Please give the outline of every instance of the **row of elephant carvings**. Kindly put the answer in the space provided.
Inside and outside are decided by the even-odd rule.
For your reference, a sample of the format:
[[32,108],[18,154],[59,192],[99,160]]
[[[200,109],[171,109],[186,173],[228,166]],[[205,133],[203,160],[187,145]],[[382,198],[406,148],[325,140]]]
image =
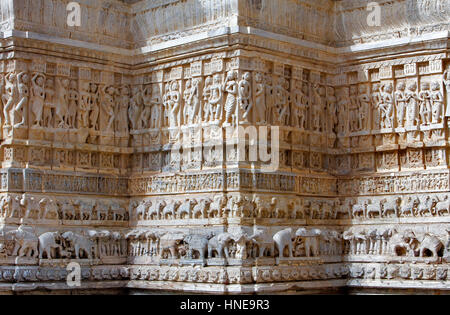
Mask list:
[[261,218],[284,219],[319,219],[323,220],[342,219],[367,219],[397,217],[411,217],[446,216],[450,215],[450,200],[447,195],[442,197],[426,195],[399,197],[391,196],[382,199],[366,200],[360,200],[352,199],[341,201],[337,199],[319,200],[310,200],[297,197],[273,197],[269,198],[257,196],[232,196],[218,195],[212,198],[173,200],[155,199],[131,202],[130,207],[134,214],[133,220],[149,220],[198,219],[221,218]]
[[102,230],[89,230],[82,232],[63,231],[45,232],[38,236],[28,227],[22,225],[15,229],[7,231],[3,229],[0,234],[0,257],[23,257],[45,259],[99,259],[105,257],[149,257],[163,263],[161,260],[201,260],[217,258],[222,259],[238,259],[242,260],[277,257],[279,258],[316,257],[350,255],[378,255],[394,257],[439,257],[450,258],[450,242],[430,233],[421,233],[410,230],[398,231],[394,228],[364,230],[357,228],[351,228],[342,232],[330,229],[309,228],[301,227],[297,229],[287,228],[274,233],[262,228],[255,228],[251,235],[242,229],[234,232],[218,232],[188,233],[177,231],[138,229],[132,230],[127,233]]
[[123,233],[107,231],[88,231],[83,233],[68,231],[44,232],[38,236],[26,226],[20,226],[15,230],[8,231],[2,230],[0,234],[0,258],[15,257],[20,257],[46,259],[100,259],[106,257],[125,257],[127,252],[127,243]]
[[287,228],[273,234],[263,229],[258,229],[251,235],[241,230],[235,233],[226,232],[217,234],[188,234],[171,232],[160,234],[149,231],[133,231],[128,234],[129,244],[129,257],[146,256],[163,259],[199,259],[203,260],[207,258],[236,259],[254,259],[268,257],[286,258],[305,257],[376,255],[391,257],[408,257],[437,258],[442,257],[450,260],[450,243],[433,234],[427,233],[416,233],[412,230],[398,231],[394,228],[365,230],[351,229],[341,232],[334,230],[302,227],[298,229]]
[[58,200],[51,197],[46,197],[42,198],[29,196],[25,195],[6,195],[1,197],[0,202],[0,217],[5,218],[19,218],[49,220],[75,220],[84,221],[95,220],[104,221],[108,220],[117,221],[128,221],[129,216],[126,208],[117,201],[76,200],[66,199]]

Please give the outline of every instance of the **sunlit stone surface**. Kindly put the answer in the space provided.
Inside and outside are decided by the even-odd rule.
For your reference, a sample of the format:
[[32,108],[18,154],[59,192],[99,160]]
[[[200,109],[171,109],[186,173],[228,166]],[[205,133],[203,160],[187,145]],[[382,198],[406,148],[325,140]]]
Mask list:
[[[1,177],[0,290],[7,292],[86,290],[90,292],[149,292],[172,291],[221,293],[328,292],[391,292],[397,290],[444,292],[450,288],[448,269],[450,220],[448,119],[450,114],[449,0],[409,0],[377,1],[380,8],[367,8],[368,0],[204,0],[80,1],[78,8],[67,11],[65,0],[5,0],[1,2]],[[72,283],[78,270],[82,282]],[[80,26],[72,26],[79,12]]]

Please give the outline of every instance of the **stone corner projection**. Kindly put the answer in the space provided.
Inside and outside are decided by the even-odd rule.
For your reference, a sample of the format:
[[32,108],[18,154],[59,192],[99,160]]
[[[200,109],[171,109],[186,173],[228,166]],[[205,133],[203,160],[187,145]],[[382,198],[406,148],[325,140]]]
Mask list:
[[[376,7],[367,7],[371,1],[295,0],[160,0],[123,1],[3,0],[0,5],[1,58],[0,63],[0,161],[0,279],[2,292],[13,293],[19,283],[21,292],[36,290],[138,290],[213,293],[331,292],[337,290],[392,292],[405,290],[447,292],[450,288],[450,174],[449,170],[450,84],[450,2],[442,0],[405,0],[379,1]],[[79,283],[72,282],[72,273],[78,272]]]

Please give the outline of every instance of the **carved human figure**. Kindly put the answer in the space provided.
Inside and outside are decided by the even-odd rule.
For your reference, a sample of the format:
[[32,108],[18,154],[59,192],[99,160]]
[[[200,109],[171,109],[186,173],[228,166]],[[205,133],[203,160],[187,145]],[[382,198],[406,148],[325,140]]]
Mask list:
[[77,82],[73,79],[70,83],[69,91],[68,96],[68,107],[67,124],[69,128],[75,128],[76,126],[76,118],[78,110],[79,100],[79,94],[77,86],[78,86]]
[[266,122],[266,112],[265,89],[264,78],[262,74],[258,72],[259,73],[256,73],[254,77],[255,85],[255,104],[254,108],[255,116],[255,122],[261,124],[265,124]]
[[243,111],[242,119],[247,123],[250,119],[250,114],[253,108],[252,90],[251,81],[251,72],[246,72],[243,76],[238,85],[238,101],[240,109]]
[[351,132],[355,132],[361,130],[359,122],[360,122],[359,117],[359,105],[357,91],[357,86],[351,86],[350,89],[350,93],[349,100],[350,100],[348,109],[349,113],[349,118],[350,130]]
[[312,90],[313,94],[312,111],[312,126],[314,131],[322,131],[323,117],[323,113],[326,108],[324,104],[325,90],[323,86],[317,84],[313,86]]
[[198,122],[200,117],[200,110],[199,87],[199,79],[194,78],[187,81],[186,84],[184,93],[183,98],[185,102],[184,110],[183,114],[185,124],[191,125]]
[[418,105],[417,84],[416,82],[412,82],[407,85],[406,99],[407,105],[407,120],[406,125],[409,126],[416,126],[419,124]]
[[44,104],[43,119],[43,123],[44,127],[48,127],[46,128],[52,127],[53,117],[53,110],[55,107],[55,84],[53,79],[51,78],[47,78],[45,85],[45,99]]
[[148,85],[144,86],[141,94],[142,96],[142,102],[143,106],[142,111],[140,117],[140,123],[143,129],[149,128],[153,128],[155,127],[151,127],[152,123],[149,119],[152,119],[151,115],[152,107],[152,85]]
[[116,93],[115,88],[112,86],[105,85],[102,89],[102,106],[103,114],[105,115],[104,119],[105,125],[103,130],[101,131],[108,132],[112,132],[113,130],[113,124],[115,119],[114,102],[114,96]]
[[209,113],[210,121],[222,121],[223,117],[223,108],[221,105],[222,98],[223,96],[223,92],[220,76],[219,74],[215,74],[212,79],[212,83],[209,90],[210,96],[208,101],[209,103]]
[[129,105],[128,112],[128,118],[130,122],[131,128],[133,130],[137,130],[142,128],[143,127],[141,119],[142,111],[143,100],[142,96],[141,87],[139,86],[133,86],[132,90],[132,94]]
[[11,119],[10,112],[12,108],[13,110],[14,103],[18,96],[17,93],[17,89],[16,85],[17,77],[15,73],[8,73],[5,77],[5,91],[2,97],[3,106],[3,113],[5,121],[4,122],[4,126],[11,126]]
[[204,122],[210,121],[210,115],[211,117],[209,100],[211,96],[212,77],[208,76],[205,80],[205,82],[203,90],[203,121],[206,121]]
[[237,71],[228,71],[223,87],[223,92],[226,93],[225,110],[225,122],[223,123],[227,124],[236,125],[237,123],[237,116],[236,112],[237,106],[237,96],[238,92]]
[[380,105],[382,102],[380,90],[380,85],[379,83],[375,83],[372,88],[372,93],[371,98],[373,106],[373,128],[375,129],[379,129],[380,127],[381,112]]
[[[29,90],[29,77],[26,72],[22,72],[17,75],[17,78],[18,102],[13,111],[12,120],[12,124],[13,122],[15,128],[27,125],[28,121],[28,104],[30,95]],[[16,123],[19,118],[20,122]]]
[[116,103],[115,122],[115,131],[121,133],[128,133],[129,129],[128,116],[128,110],[130,103],[130,89],[127,85],[123,85],[120,89],[120,94],[117,99]]
[[169,121],[169,126],[173,128],[179,126],[180,124],[179,119],[180,105],[181,97],[179,89],[179,85],[178,81],[174,81],[170,84],[169,101],[168,115]]
[[419,111],[422,124],[423,124],[427,125],[431,123],[432,108],[431,107],[431,97],[430,86],[429,82],[422,82],[421,85],[421,89],[418,95],[419,103]]
[[144,99],[145,104],[150,104],[151,108],[150,119],[150,128],[154,129],[162,127],[161,126],[161,103],[160,90],[159,86],[156,85],[154,90],[152,91],[151,92],[150,96],[147,94]]
[[382,101],[380,105],[381,115],[380,124],[381,122],[381,128],[392,128],[393,126],[393,116],[394,104],[392,92],[393,92],[393,88],[392,84],[386,84],[382,86],[381,91],[381,101]]
[[358,101],[358,105],[359,109],[358,111],[359,125],[361,130],[366,131],[370,130],[370,107],[371,101],[370,97],[368,93],[368,87],[365,85],[360,85],[359,88]]
[[267,74],[266,76],[265,74],[265,91],[266,111],[266,122],[271,123],[272,120],[271,113],[274,102],[274,91],[273,80],[271,75]]
[[89,128],[89,115],[91,104],[92,103],[91,98],[89,82],[84,81],[80,81],[80,100],[79,104],[78,121],[78,128]]
[[405,123],[406,113],[407,103],[405,91],[406,87],[406,85],[404,81],[398,83],[396,92],[395,93],[396,112],[397,116],[397,127],[404,127]]
[[304,129],[306,121],[305,112],[307,110],[303,104],[304,96],[302,89],[302,82],[300,81],[296,81],[293,87],[292,92],[292,114],[291,116],[292,120],[291,122],[292,126],[302,129]]
[[90,99],[91,103],[90,105],[89,124],[89,128],[90,128],[97,131],[100,129],[99,126],[100,101],[100,93],[98,84],[94,83],[90,83]]
[[56,101],[57,103],[55,107],[56,122],[55,123],[57,128],[63,128],[67,127],[67,121],[69,101],[68,96],[69,80],[65,78],[61,78],[57,77],[56,80]]
[[327,116],[328,128],[328,132],[332,133],[336,133],[337,131],[338,120],[337,105],[337,98],[335,95],[335,89],[332,87],[327,87]]
[[443,77],[443,81],[446,89],[447,95],[447,107],[445,116],[447,117],[450,116],[450,67],[445,71]]
[[339,133],[344,134],[347,132],[348,128],[348,104],[350,103],[349,94],[349,88],[345,87],[340,91],[338,98],[338,127]]
[[432,113],[432,123],[435,124],[439,123],[442,121],[442,117],[444,106],[444,98],[442,93],[441,92],[440,86],[439,82],[435,81],[431,83],[431,91]]

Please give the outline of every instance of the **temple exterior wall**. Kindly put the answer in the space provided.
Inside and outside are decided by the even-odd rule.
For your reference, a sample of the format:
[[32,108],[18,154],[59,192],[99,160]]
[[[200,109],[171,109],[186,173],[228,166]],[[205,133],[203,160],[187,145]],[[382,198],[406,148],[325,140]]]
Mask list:
[[376,290],[409,290],[446,292],[450,289],[448,274],[450,215],[449,128],[450,106],[449,1],[379,1],[382,25],[367,26],[367,1],[240,0],[80,1],[81,25],[73,28],[67,24],[66,0],[13,0],[1,2],[0,73],[1,104],[0,185],[0,289],[6,292],[40,290],[70,290],[68,264],[80,265],[81,285],[74,289],[177,291],[200,293],[265,293],[349,289],[353,292]]

